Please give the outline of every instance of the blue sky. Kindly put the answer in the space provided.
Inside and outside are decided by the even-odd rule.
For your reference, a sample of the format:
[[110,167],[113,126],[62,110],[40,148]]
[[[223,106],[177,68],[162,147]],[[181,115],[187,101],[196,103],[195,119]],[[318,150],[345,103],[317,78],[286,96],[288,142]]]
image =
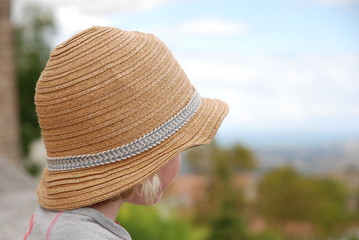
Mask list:
[[[358,50],[358,34],[359,11],[358,4],[323,4],[313,1],[285,1],[281,0],[273,1],[215,1],[187,1],[169,2],[151,11],[143,11],[115,14],[111,18],[112,22],[133,29],[150,29],[154,26],[166,24],[175,26],[184,22],[195,21],[201,18],[210,18],[234,23],[238,22],[248,26],[247,34],[234,34],[230,37],[222,35],[212,39],[212,46],[225,51],[233,50],[241,52],[259,53],[257,52],[284,53],[320,52],[327,53]],[[203,50],[200,44],[199,49]]]
[[136,30],[154,33],[168,45],[200,93],[205,96],[223,99],[229,103],[231,111],[220,132],[219,138],[237,140],[250,144],[258,142],[298,143],[329,142],[344,138],[359,138],[359,0],[285,0],[259,1],[225,0],[221,1],[207,0],[116,0],[95,0],[90,2],[83,0],[54,0],[48,5],[50,1],[40,0],[14,0],[14,10],[16,19],[21,5],[29,1],[38,3],[47,7],[52,7],[59,26],[59,33],[54,39],[54,46],[78,31],[94,25],[111,25],[127,30]]

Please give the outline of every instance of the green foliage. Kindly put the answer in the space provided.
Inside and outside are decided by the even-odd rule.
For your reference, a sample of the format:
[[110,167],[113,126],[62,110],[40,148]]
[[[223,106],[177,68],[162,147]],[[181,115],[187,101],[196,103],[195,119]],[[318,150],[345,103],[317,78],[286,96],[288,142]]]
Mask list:
[[352,219],[357,222],[359,222],[359,188],[354,192],[354,196],[353,198],[355,202],[355,209],[352,215]]
[[40,137],[40,131],[35,110],[34,100],[35,86],[41,72],[45,66],[50,50],[49,44],[50,36],[54,33],[55,29],[53,17],[50,11],[31,5],[27,5],[23,14],[24,18],[15,27],[15,46],[16,68],[20,114],[22,149],[23,156],[27,154],[30,142]]
[[231,161],[235,162],[237,170],[248,170],[253,169],[257,167],[257,163],[256,159],[251,150],[239,144],[237,144],[231,147],[230,150],[230,156]]
[[239,239],[243,240],[250,239],[247,226],[242,216],[244,201],[242,194],[242,190],[233,184],[234,176],[242,171],[251,169],[256,166],[256,161],[254,155],[246,148],[240,145],[235,145],[229,148],[224,148],[218,145],[215,142],[208,146],[194,149],[187,152],[186,156],[195,172],[199,172],[206,175],[208,179],[208,184],[205,191],[206,195],[202,202],[197,203],[196,213],[198,222],[210,226],[211,232],[209,240],[223,239],[234,240]]
[[211,223],[210,221],[210,226],[212,230],[208,240],[216,240],[220,239],[233,240],[250,240],[249,232],[246,224],[241,216],[239,212],[235,211],[227,206],[227,209],[223,209],[223,211],[219,213],[219,212],[213,217]]
[[118,215],[117,220],[130,234],[133,240],[144,240],[142,239],[151,240],[165,239],[178,240],[203,240],[209,232],[204,228],[194,227],[189,219],[179,217],[174,213],[169,214],[171,215],[165,217],[160,214],[159,208],[154,207],[125,204],[121,209]]
[[258,233],[252,235],[252,240],[287,240],[287,238],[286,238],[279,233],[271,229],[270,229],[262,232]]
[[27,161],[24,165],[26,170],[30,175],[35,176],[39,176],[41,173],[43,169],[43,166],[40,165],[35,163],[27,163]]
[[207,174],[210,172],[220,171],[218,173],[224,174],[227,172],[226,168],[229,168],[230,174],[236,173],[239,171],[254,169],[257,165],[256,159],[252,152],[247,148],[239,144],[236,144],[227,148],[218,145],[214,140],[210,145],[202,146],[191,149],[186,152],[185,157],[190,165],[192,171],[202,174]]
[[349,215],[346,205],[346,192],[344,187],[339,183],[330,179],[317,179],[301,175],[290,167],[282,167],[266,174],[259,183],[258,190],[257,204],[261,212],[268,222],[275,224],[281,224],[290,221],[299,221],[311,223],[315,226],[321,236],[330,236],[334,234],[345,225]]

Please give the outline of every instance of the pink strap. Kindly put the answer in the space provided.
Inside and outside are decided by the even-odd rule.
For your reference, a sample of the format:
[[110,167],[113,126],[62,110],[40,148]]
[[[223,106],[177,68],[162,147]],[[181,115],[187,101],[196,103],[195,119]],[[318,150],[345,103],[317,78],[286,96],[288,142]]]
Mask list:
[[49,240],[50,238],[50,234],[53,227],[58,219],[63,213],[64,212],[59,212],[55,217],[51,224],[50,225],[47,231],[46,240]]
[[26,240],[30,234],[32,230],[34,224],[33,219],[34,221],[34,213],[31,217],[30,222],[30,229],[29,230],[25,235],[23,239],[24,240]]

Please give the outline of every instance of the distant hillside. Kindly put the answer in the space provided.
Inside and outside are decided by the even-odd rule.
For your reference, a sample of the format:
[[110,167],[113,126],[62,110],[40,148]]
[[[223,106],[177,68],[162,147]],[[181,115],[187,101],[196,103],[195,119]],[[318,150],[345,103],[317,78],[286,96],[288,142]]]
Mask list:
[[350,168],[359,169],[359,139],[350,140],[335,144],[329,144],[320,146],[280,147],[257,147],[251,148],[257,157],[262,168],[271,168],[285,164],[289,164],[294,166],[301,171],[307,173],[322,173],[331,172],[336,170]]

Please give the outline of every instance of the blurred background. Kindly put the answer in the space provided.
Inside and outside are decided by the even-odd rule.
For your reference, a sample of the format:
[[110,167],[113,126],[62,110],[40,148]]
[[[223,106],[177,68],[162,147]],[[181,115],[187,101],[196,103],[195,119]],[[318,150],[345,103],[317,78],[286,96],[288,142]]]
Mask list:
[[0,239],[21,239],[27,230],[30,217],[36,205],[35,190],[39,175],[45,164],[45,154],[33,102],[35,84],[46,63],[50,50],[79,31],[95,25],[109,25],[124,29],[154,33],[168,45],[201,95],[226,100],[230,106],[230,112],[213,144],[191,150],[183,154],[183,169],[160,203],[152,207],[126,205],[119,211],[118,220],[131,234],[133,239],[240,240],[357,240],[359,236],[359,0],[254,0],[250,1],[234,0],[51,0],[0,0],[0,223]]

